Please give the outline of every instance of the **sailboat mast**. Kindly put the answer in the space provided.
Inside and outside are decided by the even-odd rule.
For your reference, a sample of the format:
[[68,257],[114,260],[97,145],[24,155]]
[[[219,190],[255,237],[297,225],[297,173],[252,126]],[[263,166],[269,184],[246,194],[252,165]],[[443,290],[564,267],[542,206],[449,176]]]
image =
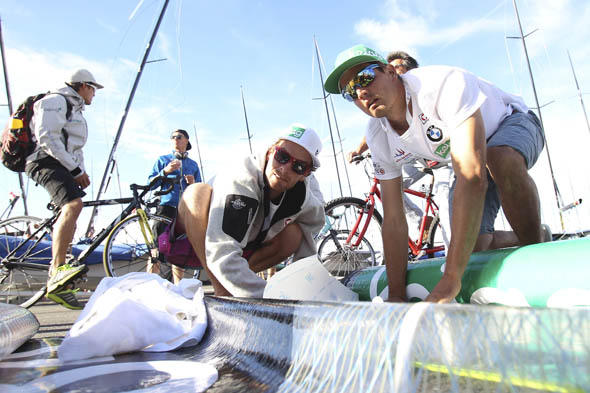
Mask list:
[[565,228],[561,206],[563,205],[561,195],[555,179],[549,148],[545,134],[543,119],[535,85],[525,40],[526,36],[524,35],[518,10],[516,0],[513,0],[513,4],[520,32],[520,37],[507,37],[510,38],[517,38],[521,39],[523,46],[529,74],[530,78],[535,101],[537,108],[542,129],[543,129],[543,137],[548,160],[549,167],[553,184],[554,191],[562,229],[565,232]]
[[329,111],[327,103],[326,94],[323,87],[324,83],[320,60],[319,55],[319,49],[314,35],[314,41],[316,56],[318,63],[319,72],[321,84],[321,89],[326,111],[328,124],[331,140],[332,148],[334,156],[335,165],[340,193],[340,196],[343,197],[343,193],[340,175],[338,165],[333,135],[330,118]]
[[[169,0],[165,0],[158,19],[153,31],[149,42],[147,46],[141,63],[136,76],[135,80],[122,116],[120,122],[114,141],[96,197],[96,199],[100,199],[101,194],[106,190],[107,179],[112,171],[112,167],[114,167],[114,154],[118,145],[122,132],[133,98],[146,63],[165,12],[169,2]],[[97,206],[94,206],[91,215],[89,223],[86,232],[86,236],[93,232],[93,225],[97,212]]]
[[243,91],[242,85],[241,87],[240,85],[242,104],[243,104],[243,108],[245,119],[246,126],[247,132],[248,143],[249,143],[250,154],[253,154],[253,152],[251,144],[251,138],[252,138],[250,133],[249,126],[246,109]]
[[[9,84],[6,64],[5,57],[3,37],[2,35],[1,20],[0,21],[0,51],[2,59],[2,63],[6,90],[8,110],[9,110],[9,116],[11,116],[13,112],[12,101],[11,97]],[[24,214],[28,216],[27,198],[25,189],[24,184],[23,175],[19,171],[18,176],[20,189],[24,207]]]
[[575,72],[572,60],[570,55],[569,50],[567,52],[574,79],[580,100],[587,126],[589,133],[590,131],[590,125],[586,111],[585,107],[581,90],[579,86],[577,78]]

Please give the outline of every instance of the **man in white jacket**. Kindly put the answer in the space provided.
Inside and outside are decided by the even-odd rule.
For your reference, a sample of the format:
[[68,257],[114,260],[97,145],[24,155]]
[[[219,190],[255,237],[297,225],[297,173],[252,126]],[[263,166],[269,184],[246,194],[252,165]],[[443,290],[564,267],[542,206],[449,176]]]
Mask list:
[[87,269],[85,265],[73,266],[66,262],[66,254],[74,235],[76,222],[83,206],[81,198],[85,195],[84,189],[89,186],[90,180],[84,166],[83,147],[87,141],[88,133],[87,124],[82,114],[86,104],[91,105],[96,89],[103,88],[89,71],[81,68],[72,74],[63,88],[49,94],[34,104],[34,113],[30,124],[37,143],[34,152],[28,156],[25,171],[30,178],[45,188],[50,195],[52,203],[62,210],[53,228],[52,257],[47,287],[47,297],[70,309],[82,309],[75,296],[75,290],[66,287],[73,279],[83,274]]
[[266,151],[256,156],[250,156],[237,165],[227,165],[231,172],[217,175],[212,186],[202,183],[190,185],[183,194],[178,209],[177,232],[185,232],[202,265],[210,278],[217,296],[262,297],[266,282],[255,274],[279,263],[294,254],[294,261],[312,255],[316,252],[313,234],[319,232],[325,222],[323,205],[310,186],[309,175],[320,166],[318,157],[322,147],[319,137],[313,129],[295,123]]

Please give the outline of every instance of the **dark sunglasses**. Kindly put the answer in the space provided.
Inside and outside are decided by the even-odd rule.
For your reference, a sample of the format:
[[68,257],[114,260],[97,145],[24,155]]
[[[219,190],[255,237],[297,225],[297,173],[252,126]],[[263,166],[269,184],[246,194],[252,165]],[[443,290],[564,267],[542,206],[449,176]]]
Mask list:
[[172,134],[171,139],[179,140],[183,138],[183,136],[181,135],[173,135]]
[[304,161],[298,160],[294,158],[284,149],[278,146],[275,146],[274,151],[274,159],[279,163],[283,165],[290,162],[292,163],[291,167],[294,172],[299,175],[304,175],[309,172],[312,168],[312,164],[310,164]]
[[381,66],[378,64],[370,64],[362,70],[358,72],[356,76],[349,81],[341,91],[342,96],[348,101],[351,102],[359,98],[356,92],[356,88],[363,88],[369,86],[375,79],[375,68],[379,68]]

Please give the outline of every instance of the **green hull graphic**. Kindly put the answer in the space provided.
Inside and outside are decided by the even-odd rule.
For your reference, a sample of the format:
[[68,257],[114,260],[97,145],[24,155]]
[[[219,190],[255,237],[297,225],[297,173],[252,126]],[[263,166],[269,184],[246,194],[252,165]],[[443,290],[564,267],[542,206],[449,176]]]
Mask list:
[[[590,237],[568,240],[475,253],[471,256],[462,280],[462,288],[455,300],[460,303],[485,304],[498,304],[514,306],[555,307],[590,306]],[[439,281],[444,270],[445,258],[437,258],[409,265],[407,276],[407,296],[410,301],[419,301],[424,299]],[[387,279],[384,266],[377,266],[351,273],[343,282],[348,287],[359,294],[359,300],[369,301],[377,296],[387,299]]]

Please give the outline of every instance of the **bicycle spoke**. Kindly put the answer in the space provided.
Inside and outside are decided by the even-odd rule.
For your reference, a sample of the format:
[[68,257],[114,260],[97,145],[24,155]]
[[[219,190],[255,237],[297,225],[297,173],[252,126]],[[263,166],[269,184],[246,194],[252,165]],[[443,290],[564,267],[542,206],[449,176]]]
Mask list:
[[[51,259],[51,242],[38,242],[34,239],[28,238],[42,222],[40,218],[25,216],[11,218],[0,223],[0,254],[2,261],[0,268],[0,302],[20,305],[24,307],[29,307],[42,297],[45,293],[48,265]],[[6,258],[14,250],[18,250],[8,261]],[[38,236],[44,236],[45,231],[41,231]]]

